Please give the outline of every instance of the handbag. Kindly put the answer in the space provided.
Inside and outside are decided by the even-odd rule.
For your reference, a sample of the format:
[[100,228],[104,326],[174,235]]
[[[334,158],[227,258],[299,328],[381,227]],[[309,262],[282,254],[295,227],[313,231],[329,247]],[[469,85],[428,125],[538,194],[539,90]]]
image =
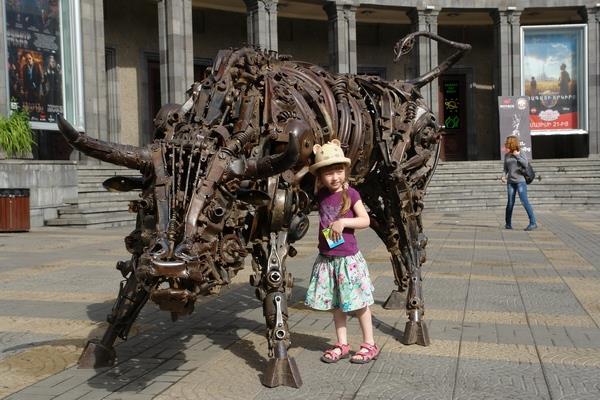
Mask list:
[[535,178],[536,174],[531,164],[531,162],[528,162],[526,166],[523,166],[522,164],[517,157],[513,155],[517,161],[517,163],[519,167],[519,171],[523,177],[524,177],[527,184],[528,184],[532,183]]

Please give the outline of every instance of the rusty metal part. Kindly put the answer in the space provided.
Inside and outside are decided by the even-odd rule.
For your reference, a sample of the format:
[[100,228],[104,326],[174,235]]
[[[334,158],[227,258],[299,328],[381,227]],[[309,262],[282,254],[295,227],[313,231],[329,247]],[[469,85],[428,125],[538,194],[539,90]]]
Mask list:
[[441,63],[432,70],[417,78],[407,82],[413,84],[417,89],[430,83],[442,74],[453,65],[469,51],[471,50],[471,45],[452,41],[439,36],[430,32],[415,32],[408,35],[395,44],[394,51],[394,61],[397,62],[401,56],[410,52],[416,43],[415,39],[420,36],[424,36],[436,41],[444,43],[457,50]]
[[147,148],[142,148],[129,145],[123,145],[92,138],[84,134],[77,131],[60,113],[58,116],[57,123],[60,131],[74,148],[81,151],[91,157],[117,165],[129,168],[143,170],[150,162],[150,156]]
[[269,356],[263,382],[268,387],[283,385],[299,387],[302,383],[297,366],[287,352],[291,338],[287,322],[293,280],[286,268],[286,256],[296,256],[297,250],[289,244],[302,238],[308,229],[308,214],[315,203],[315,177],[308,173],[313,146],[337,138],[352,162],[349,177],[368,207],[372,227],[390,252],[396,288],[385,303],[385,308],[404,309],[408,315],[404,343],[430,344],[425,322],[421,275],[426,243],[421,220],[425,191],[437,164],[441,129],[418,89],[442,73],[471,47],[419,31],[399,41],[395,50],[397,57],[410,51],[419,35],[442,42],[458,50],[438,67],[413,81],[386,81],[377,77],[334,74],[320,67],[249,47],[219,51],[207,78],[193,84],[183,105],[164,105],[154,120],[154,142],[144,147],[126,146],[89,138],[59,116],[58,123],[61,132],[74,147],[92,157],[141,171],[141,178],[116,177],[106,181],[105,186],[116,191],[141,190],[140,199],[130,203],[130,210],[137,213],[136,229],[124,239],[131,258],[116,265],[124,278],[103,339],[87,344],[79,363],[82,368],[109,365],[115,360],[114,343],[117,337],[126,339],[131,325],[149,298],[176,318],[193,311],[196,296],[215,294],[243,267],[244,258],[251,253],[253,273],[250,280],[263,307]]

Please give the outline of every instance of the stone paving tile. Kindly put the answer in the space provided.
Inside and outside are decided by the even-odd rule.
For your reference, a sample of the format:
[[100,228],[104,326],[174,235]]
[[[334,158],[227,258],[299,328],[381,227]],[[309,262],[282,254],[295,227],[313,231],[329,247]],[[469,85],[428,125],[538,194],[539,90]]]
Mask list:
[[[71,230],[49,229],[29,233],[32,240],[59,245],[27,253],[23,235],[0,235],[0,247],[9,248],[11,257],[0,256],[0,351],[13,348],[0,354],[0,397],[21,387],[25,388],[7,397],[11,399],[232,399],[263,398],[342,399],[500,399],[595,399],[600,398],[599,374],[600,370],[600,282],[599,253],[600,218],[593,219],[584,213],[539,213],[540,229],[534,232],[504,231],[502,212],[425,214],[425,233],[429,236],[428,261],[423,267],[426,319],[432,339],[430,347],[404,346],[399,341],[406,321],[403,310],[384,310],[380,306],[395,287],[386,249],[370,231],[359,231],[359,242],[370,265],[376,291],[373,310],[376,340],[383,348],[380,360],[362,367],[347,362],[329,366],[317,361],[323,349],[335,340],[330,314],[313,312],[301,305],[316,250],[316,240],[298,242],[299,255],[287,262],[296,279],[289,313],[293,344],[290,353],[298,362],[305,385],[299,390],[282,387],[268,390],[259,383],[267,360],[262,309],[245,281],[215,298],[200,299],[193,316],[172,323],[168,315],[150,304],[144,308],[131,340],[118,345],[119,363],[114,368],[101,371],[79,370],[72,367],[87,336],[100,334],[105,315],[110,309],[120,276],[113,268],[117,260],[126,256],[122,248],[122,237],[129,229],[79,232],[73,240]],[[360,341],[357,319],[349,319],[350,342],[356,347]],[[21,290],[35,292],[26,301],[20,298]],[[525,221],[525,215],[516,214],[515,219]]]
[[540,365],[535,362],[513,362],[465,359],[461,360],[457,376],[455,389],[452,398],[458,399],[551,399]]

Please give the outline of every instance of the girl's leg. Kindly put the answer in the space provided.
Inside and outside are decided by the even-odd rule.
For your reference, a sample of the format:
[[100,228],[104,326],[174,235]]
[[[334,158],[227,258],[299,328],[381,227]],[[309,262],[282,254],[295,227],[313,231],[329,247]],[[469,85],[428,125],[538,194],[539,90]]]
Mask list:
[[516,193],[515,187],[511,183],[507,183],[507,198],[508,196],[505,214],[505,218],[506,228],[511,228],[512,226],[511,222],[512,220],[512,214],[514,206],[515,201]]
[[334,322],[336,333],[338,343],[343,344],[348,344],[347,333],[347,317],[346,313],[342,311],[337,307],[334,311]]
[[523,182],[518,184],[518,188],[517,188],[520,200],[524,207],[528,215],[529,221],[529,226],[536,225],[536,219],[531,205],[529,202],[527,192],[527,184]]
[[359,323],[362,333],[363,341],[372,345],[375,344],[374,340],[372,319],[372,315],[369,306],[356,311],[356,315],[359,321]]
[[[339,308],[335,308],[333,312],[333,316],[337,339],[337,343],[342,344],[348,344],[347,333],[347,315],[342,311]],[[338,348],[331,350],[336,353],[338,356],[341,355],[341,350]],[[324,357],[333,358],[326,354],[325,353]]]
[[[372,315],[369,306],[356,311],[356,315],[359,321],[360,326],[362,333],[363,338],[363,342],[371,345],[375,345],[374,337],[373,332]],[[370,350],[363,348],[361,348],[352,358],[356,360],[360,360],[364,357],[360,353],[366,353]]]

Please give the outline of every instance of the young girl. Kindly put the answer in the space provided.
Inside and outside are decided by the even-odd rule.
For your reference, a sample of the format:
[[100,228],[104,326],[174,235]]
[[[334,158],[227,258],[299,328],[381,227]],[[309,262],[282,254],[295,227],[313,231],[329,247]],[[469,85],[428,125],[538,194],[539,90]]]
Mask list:
[[[360,350],[349,360],[354,363],[365,364],[378,357],[379,349],[374,341],[370,307],[373,302],[373,287],[370,280],[366,262],[357,246],[354,230],[369,227],[369,217],[357,191],[349,186],[346,180],[346,169],[352,161],[345,157],[339,141],[335,139],[323,146],[316,144],[313,149],[315,156],[315,163],[310,168],[310,172],[316,175],[322,186],[318,193],[320,221],[319,234],[319,254],[314,264],[305,302],[307,306],[319,310],[333,310],[333,316],[338,342],[331,348],[325,351],[321,358],[322,362],[333,363],[350,356],[346,324],[348,312],[355,312],[361,328],[363,339]],[[323,232],[325,228],[330,228],[330,239],[335,242],[343,238],[343,243],[331,248]]]

